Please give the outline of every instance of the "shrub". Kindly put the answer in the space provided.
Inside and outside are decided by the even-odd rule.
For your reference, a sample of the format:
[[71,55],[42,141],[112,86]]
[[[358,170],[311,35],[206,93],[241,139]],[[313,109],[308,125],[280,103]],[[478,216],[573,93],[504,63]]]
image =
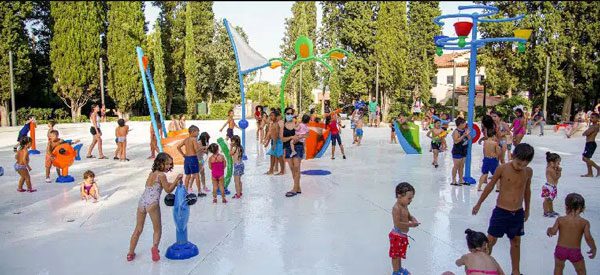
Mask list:
[[208,115],[208,119],[214,119],[212,120],[222,119],[226,119],[227,117],[228,111],[233,109],[234,105],[231,103],[213,103],[209,106]]
[[27,107],[25,108],[21,108],[17,110],[17,118],[18,124],[24,124],[27,120],[27,116],[31,115],[35,116],[36,120],[39,123],[46,121],[52,117],[52,113],[53,109],[51,108],[31,108]]
[[522,105],[530,110],[531,110],[531,101],[528,99],[524,97],[518,96],[514,96],[512,97],[504,100],[495,106],[494,107],[496,111],[502,115],[502,117],[506,119],[514,117],[514,113],[513,108],[517,106]]

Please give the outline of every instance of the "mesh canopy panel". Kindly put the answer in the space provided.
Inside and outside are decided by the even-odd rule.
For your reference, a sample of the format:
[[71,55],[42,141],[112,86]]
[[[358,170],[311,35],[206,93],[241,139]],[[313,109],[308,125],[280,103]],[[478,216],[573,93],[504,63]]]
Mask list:
[[[233,39],[232,43],[234,43],[237,50],[238,57],[240,65],[241,71],[245,71],[249,69],[258,67],[268,63],[268,60],[253,49],[245,42],[242,36],[238,33],[233,25],[229,24],[228,29]],[[228,24],[226,20],[224,24]]]

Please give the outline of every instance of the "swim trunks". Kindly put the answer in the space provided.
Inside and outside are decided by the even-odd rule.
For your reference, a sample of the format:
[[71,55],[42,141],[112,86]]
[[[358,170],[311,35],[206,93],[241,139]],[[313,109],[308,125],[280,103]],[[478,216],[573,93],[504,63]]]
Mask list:
[[581,249],[579,248],[570,248],[559,246],[557,245],[555,249],[554,256],[558,259],[562,261],[564,261],[568,260],[573,263],[579,262],[579,261],[583,260],[583,257],[581,253]]
[[363,131],[361,127],[360,129],[356,129],[356,134],[358,137],[362,137],[363,135]]
[[395,259],[401,258],[406,260],[406,253],[409,242],[406,234],[398,230],[393,229],[388,235],[390,243],[389,253],[389,257]]
[[498,158],[484,157],[482,167],[482,174],[486,175],[489,173],[494,174],[499,164]]
[[245,167],[243,162],[239,162],[234,164],[234,170],[233,175],[236,176],[240,176],[244,175],[244,171]]
[[199,161],[197,157],[198,156],[184,156],[184,174],[186,175],[195,174],[199,173]]
[[279,138],[278,140],[274,142],[272,139],[271,144],[271,148],[267,153],[267,154],[278,158],[282,156],[283,156],[283,144],[281,140]]
[[332,146],[336,146],[336,143],[340,145],[342,145],[341,137],[340,137],[339,133],[335,134],[334,135],[332,132],[331,137]]
[[229,139],[231,139],[233,136],[233,130],[232,128],[228,128],[227,130],[227,134],[226,134]]
[[525,218],[524,211],[522,208],[515,211],[511,211],[496,207],[493,211],[490,221],[488,229],[488,234],[497,238],[502,238],[505,233],[510,240],[517,236],[524,236],[524,222]]
[[551,200],[552,201],[556,198],[557,194],[557,187],[554,185],[547,183],[545,183],[542,187],[542,191],[541,196],[542,198]]
[[597,145],[595,141],[590,141],[592,142],[586,142],[585,147],[583,154],[584,157],[590,159],[591,159],[596,149]]

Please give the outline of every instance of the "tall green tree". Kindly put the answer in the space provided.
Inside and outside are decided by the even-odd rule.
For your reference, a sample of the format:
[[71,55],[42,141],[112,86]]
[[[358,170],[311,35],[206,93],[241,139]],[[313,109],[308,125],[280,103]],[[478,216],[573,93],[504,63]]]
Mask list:
[[409,89],[413,91],[415,97],[419,97],[426,102],[431,98],[432,79],[436,76],[437,70],[434,63],[435,46],[432,40],[434,36],[440,34],[441,28],[433,22],[434,18],[441,15],[441,11],[439,5],[439,1],[410,1],[408,7],[409,7],[408,14],[410,41],[410,66],[409,70],[411,78],[409,78]]
[[[209,67],[213,68],[212,75],[213,75],[212,88],[208,98],[208,103],[211,104],[216,101],[223,101],[225,102],[239,104],[241,99],[237,68],[234,52],[226,30],[221,20],[215,20],[215,35],[212,43],[211,50],[212,65]],[[241,27],[237,26],[235,28],[247,44],[248,37]],[[248,83],[249,76],[245,76],[245,83]]]
[[119,111],[127,118],[134,105],[142,99],[143,92],[141,86],[139,67],[136,66],[138,61],[135,52],[136,47],[142,45],[145,36],[144,29],[145,19],[143,11],[143,4],[140,0],[130,2],[108,2],[108,31],[107,36],[108,72],[108,93],[115,102]]
[[[286,31],[280,48],[282,58],[288,60],[292,60],[296,59],[296,54],[294,48],[296,39],[301,36],[305,36],[311,39],[314,43],[317,42],[316,27],[317,22],[316,11],[316,2],[310,2],[296,1],[292,6],[292,17],[285,19]],[[307,109],[312,100],[312,91],[317,85],[317,76],[316,65],[313,61],[309,63],[301,63],[291,72],[286,84],[285,90],[286,94],[291,95],[292,101],[298,109],[299,102],[303,109]]]
[[[341,11],[340,7],[344,4],[340,1],[323,1],[320,2],[322,13],[321,27],[319,30],[317,42],[319,54],[323,54],[331,48],[340,47],[344,48],[339,41],[339,37],[338,35],[340,27],[340,19]],[[332,59],[331,64],[334,69],[334,73],[330,73],[324,66],[317,64],[319,76],[319,80],[321,81],[323,96],[324,97],[327,90],[329,90],[330,98],[329,102],[332,108],[337,108],[340,98],[341,93],[338,74],[340,69],[340,62],[334,61]],[[321,112],[324,112],[325,101],[321,106]]]
[[185,46],[185,95],[187,106],[187,114],[195,113],[196,109],[196,104],[205,99],[209,92],[211,86],[210,83],[212,78],[209,67],[210,57],[210,47],[214,33],[214,14],[212,10],[212,2],[188,2],[186,6],[186,23]]
[[154,32],[148,36],[148,42],[151,59],[150,60],[155,88],[162,108],[166,107],[167,96],[166,87],[166,71],[164,57],[165,56],[163,42],[162,37],[162,32],[159,19],[154,23]]
[[[382,2],[377,16],[377,31],[375,39],[375,55],[376,61],[379,65],[379,85],[382,98],[386,98],[383,110],[384,115],[388,114],[389,100],[394,102],[402,97],[406,97],[409,77],[407,65],[409,62],[408,54],[410,50],[408,46],[409,39],[408,34],[407,11],[406,2],[402,1],[396,2]],[[393,108],[393,112],[399,111]]]
[[0,2],[0,40],[0,113],[2,126],[8,126],[8,111],[11,94],[10,87],[9,50],[13,52],[13,66],[14,88],[15,94],[21,94],[28,89],[28,86],[31,75],[30,68],[31,68],[29,40],[25,26],[26,21],[31,14],[33,7],[32,2],[7,2]]
[[53,38],[50,44],[50,52],[51,66],[55,81],[54,90],[71,110],[73,120],[77,120],[81,113],[81,109],[98,89],[98,62],[101,50],[101,44],[100,36],[102,29],[101,11],[102,7],[99,2],[51,2],[51,12],[54,20],[53,29]]

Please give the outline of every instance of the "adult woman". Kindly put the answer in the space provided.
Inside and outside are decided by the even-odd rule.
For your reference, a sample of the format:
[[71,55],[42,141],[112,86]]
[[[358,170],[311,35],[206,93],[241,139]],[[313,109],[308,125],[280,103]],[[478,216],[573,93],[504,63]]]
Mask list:
[[[294,110],[289,107],[285,109],[285,121],[283,131],[283,139],[282,137],[285,158],[290,168],[293,180],[293,189],[285,194],[286,197],[292,197],[298,194],[301,194],[300,181],[300,174],[301,162],[304,157],[304,143],[299,140],[305,136],[296,135],[296,124],[293,120]],[[291,157],[291,142],[293,139],[295,143],[294,147],[296,154]],[[302,121],[307,121],[311,118],[306,114]]]
[[96,144],[98,145],[99,159],[108,159],[104,155],[102,149],[102,133],[100,129],[100,120],[101,118],[99,114],[100,108],[97,104],[92,104],[92,110],[89,117],[91,122],[90,132],[93,136],[93,140],[88,150],[86,158],[92,158],[96,157],[91,154]]

